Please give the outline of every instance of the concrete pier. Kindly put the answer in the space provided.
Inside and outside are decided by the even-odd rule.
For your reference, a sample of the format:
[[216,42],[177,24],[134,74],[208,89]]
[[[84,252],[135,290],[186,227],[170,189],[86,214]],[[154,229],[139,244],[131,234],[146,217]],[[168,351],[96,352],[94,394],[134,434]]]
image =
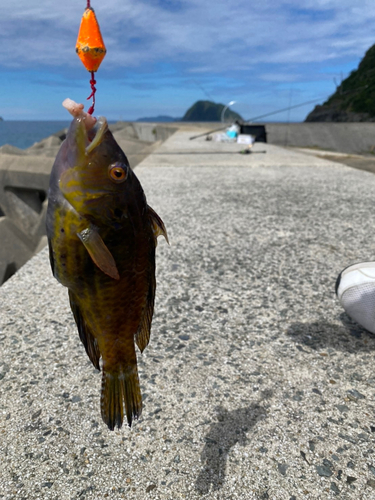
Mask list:
[[375,338],[345,316],[334,295],[335,277],[351,262],[374,259],[374,214],[375,175],[268,144],[256,144],[252,154],[240,155],[241,146],[188,139],[195,131],[179,130],[136,167],[149,203],[166,223],[171,247],[160,238],[157,250],[157,296],[150,345],[138,358],[144,405],[142,417],[131,429],[110,432],[100,419],[100,375],[91,365],[80,342],[68,303],[67,291],[52,278],[45,248],[0,288],[1,320],[0,343],[0,499],[138,499],[240,500],[361,499],[375,499],[374,440]]

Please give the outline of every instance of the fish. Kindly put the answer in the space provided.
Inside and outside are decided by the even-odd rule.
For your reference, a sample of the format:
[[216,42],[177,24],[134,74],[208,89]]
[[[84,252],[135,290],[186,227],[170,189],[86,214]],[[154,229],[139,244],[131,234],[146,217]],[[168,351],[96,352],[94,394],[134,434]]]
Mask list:
[[81,341],[94,367],[102,372],[101,401],[101,417],[110,430],[121,429],[125,415],[129,428],[140,417],[142,410],[142,399],[139,382],[135,344],[142,353],[149,343],[151,325],[154,309],[156,283],[155,274],[155,252],[158,236],[163,235],[168,243],[168,235],[163,221],[147,203],[141,184],[130,166],[126,156],[110,132],[106,118],[95,118],[83,111],[83,106],[68,99],[62,104],[74,115],[65,139],[60,148],[51,171],[46,222],[50,262],[54,277],[68,289],[69,301]]

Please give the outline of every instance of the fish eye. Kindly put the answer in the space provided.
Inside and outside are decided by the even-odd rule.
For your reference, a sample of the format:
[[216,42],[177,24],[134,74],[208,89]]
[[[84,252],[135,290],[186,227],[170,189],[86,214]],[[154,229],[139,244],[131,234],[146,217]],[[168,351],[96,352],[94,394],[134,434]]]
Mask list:
[[114,164],[109,167],[109,177],[114,181],[118,183],[124,182],[126,180],[127,176],[127,172],[126,167],[120,164]]

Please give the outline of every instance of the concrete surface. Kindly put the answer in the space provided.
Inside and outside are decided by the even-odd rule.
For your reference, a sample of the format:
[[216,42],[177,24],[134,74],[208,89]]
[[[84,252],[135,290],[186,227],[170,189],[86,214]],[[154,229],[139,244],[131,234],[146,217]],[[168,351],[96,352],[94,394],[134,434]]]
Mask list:
[[161,239],[157,249],[157,298],[150,345],[138,358],[144,403],[143,416],[133,427],[110,433],[101,420],[99,404],[100,376],[89,363],[78,336],[68,304],[67,291],[52,278],[45,248],[0,288],[1,318],[0,349],[0,499],[23,499],[201,499],[226,500],[375,499],[374,337],[349,320],[334,298],[334,284],[340,269],[354,261],[374,259],[374,211],[375,175],[272,145],[256,144],[252,155],[240,155],[238,145],[188,140],[189,132],[177,132],[136,168],[150,205],[161,215],[168,229],[171,247]]

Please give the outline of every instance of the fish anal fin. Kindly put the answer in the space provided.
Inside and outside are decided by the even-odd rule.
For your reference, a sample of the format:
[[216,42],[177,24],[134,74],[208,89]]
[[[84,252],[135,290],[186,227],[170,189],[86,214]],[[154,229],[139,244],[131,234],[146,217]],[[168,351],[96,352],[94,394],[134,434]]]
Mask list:
[[154,273],[152,270],[151,275],[150,284],[146,303],[144,308],[139,326],[135,336],[135,341],[137,345],[142,353],[149,343],[150,337],[151,324],[153,315],[156,285],[156,282]]
[[146,322],[142,317],[142,321],[140,326],[135,337],[135,340],[137,345],[142,353],[147,346],[149,342],[150,338],[150,324],[146,324]]
[[120,429],[122,425],[124,417],[124,402],[125,404],[125,413],[129,427],[131,427],[132,421],[140,417],[142,410],[142,398],[139,383],[138,373],[136,363],[122,368],[118,371],[111,371],[103,367],[101,402],[101,414],[104,422],[110,430],[114,430],[116,426]]
[[79,308],[77,301],[73,293],[69,289],[69,296],[70,304],[73,314],[78,330],[80,339],[85,348],[87,354],[92,363],[96,369],[100,370],[100,366],[99,362],[100,356],[100,351],[96,340],[87,326]]
[[106,274],[112,278],[118,280],[120,279],[119,273],[114,258],[96,229],[93,227],[89,227],[77,234],[77,235],[85,247],[93,261],[97,266],[100,269]]
[[147,204],[147,208],[149,216],[151,220],[153,232],[155,237],[155,241],[157,241],[157,237],[161,235],[163,235],[169,245],[169,242],[167,232],[164,224],[162,220],[158,214],[148,205]]

